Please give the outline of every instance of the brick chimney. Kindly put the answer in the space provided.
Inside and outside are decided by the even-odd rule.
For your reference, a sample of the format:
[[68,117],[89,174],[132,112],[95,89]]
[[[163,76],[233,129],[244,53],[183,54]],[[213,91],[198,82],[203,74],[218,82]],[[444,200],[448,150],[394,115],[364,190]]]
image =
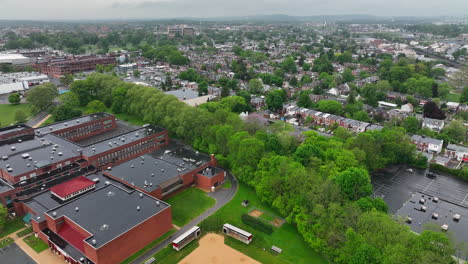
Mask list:
[[214,155],[215,154],[211,154],[210,163],[211,166],[216,167],[217,165],[217,161]]

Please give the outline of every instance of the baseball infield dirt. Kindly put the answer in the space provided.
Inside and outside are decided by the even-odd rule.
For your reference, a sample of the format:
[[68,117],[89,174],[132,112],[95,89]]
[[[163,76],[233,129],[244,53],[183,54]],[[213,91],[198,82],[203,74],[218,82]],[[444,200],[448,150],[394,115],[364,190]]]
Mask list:
[[224,244],[224,237],[221,235],[210,233],[201,238],[199,242],[200,246],[178,263],[181,264],[240,264],[238,263],[247,264],[260,264],[260,262],[256,261],[251,258],[232,248]]

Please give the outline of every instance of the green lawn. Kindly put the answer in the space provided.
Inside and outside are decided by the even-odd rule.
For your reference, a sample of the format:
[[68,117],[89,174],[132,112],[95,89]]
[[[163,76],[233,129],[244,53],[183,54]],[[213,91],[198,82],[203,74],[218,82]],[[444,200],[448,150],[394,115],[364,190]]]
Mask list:
[[45,121],[43,121],[45,122],[41,124],[41,127],[49,125],[55,123],[54,117],[53,115],[51,116]]
[[35,237],[34,235],[31,235],[23,239],[24,242],[29,245],[32,249],[38,253],[42,252],[43,251],[48,248],[48,245],[40,239]]
[[15,241],[11,238],[10,237],[0,240],[0,248],[6,247],[7,246],[13,243]]
[[[274,227],[274,232],[270,235],[263,233],[243,224],[241,220],[241,215],[249,212],[254,208],[266,212],[269,219],[271,215],[278,215],[273,209],[266,205],[262,204],[254,190],[243,184],[239,184],[239,188],[235,198],[200,224],[202,231],[209,232],[214,231],[220,233],[223,223],[229,223],[239,227],[253,234],[253,241],[249,246],[234,240],[226,239],[226,244],[263,263],[282,264],[290,263],[299,264],[303,264],[328,263],[310,248],[299,233],[294,225],[286,223],[279,228]],[[278,255],[271,254],[269,250],[273,244],[284,251]],[[241,206],[242,200],[249,200],[250,204],[247,208]]]
[[3,230],[0,234],[0,238],[4,237],[17,231],[25,227],[24,223],[21,218],[16,218],[13,220],[8,219]]
[[18,238],[19,237],[23,237],[27,235],[32,233],[33,231],[32,227],[28,227],[30,228],[27,228],[17,233]]
[[150,243],[146,246],[131,256],[122,262],[121,264],[126,264],[131,262],[143,254],[150,249],[164,240],[175,232],[177,231],[174,229],[172,229],[157,239]]
[[171,205],[172,209],[173,223],[178,226],[181,227],[188,223],[193,219],[211,207],[215,204],[215,200],[212,198],[206,195],[206,193],[198,189],[194,188],[189,188],[178,194],[168,199],[166,202]]
[[8,104],[0,104],[0,127],[5,127],[15,123],[15,112],[19,110],[21,110],[25,112],[28,117],[31,115],[31,110],[29,105],[27,104],[12,105]]
[[199,244],[198,240],[194,240],[187,245],[182,249],[179,251],[177,251],[173,249],[171,244],[161,250],[152,257],[154,257],[156,261],[155,263],[171,264],[176,264],[178,263],[184,258],[188,255],[199,246]]
[[230,189],[232,185],[232,184],[229,178],[227,178],[222,188],[226,189]]

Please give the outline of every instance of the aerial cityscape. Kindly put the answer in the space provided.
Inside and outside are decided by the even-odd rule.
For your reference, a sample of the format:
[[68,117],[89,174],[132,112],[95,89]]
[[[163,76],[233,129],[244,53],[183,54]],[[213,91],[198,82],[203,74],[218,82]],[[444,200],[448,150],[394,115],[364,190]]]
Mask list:
[[468,14],[468,2],[458,0],[401,2],[357,1],[241,1],[233,2],[172,0],[168,1],[24,1],[0,0],[0,264],[154,264],[259,264],[394,264],[468,263]]

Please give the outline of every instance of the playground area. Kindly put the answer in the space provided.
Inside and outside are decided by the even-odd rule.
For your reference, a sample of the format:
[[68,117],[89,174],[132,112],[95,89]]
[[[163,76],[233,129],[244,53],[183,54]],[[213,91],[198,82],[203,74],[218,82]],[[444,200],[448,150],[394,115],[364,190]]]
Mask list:
[[224,236],[218,234],[210,233],[200,239],[199,244],[200,246],[178,263],[181,264],[236,264],[240,263],[245,264],[261,264],[257,261],[228,246],[224,244]]

